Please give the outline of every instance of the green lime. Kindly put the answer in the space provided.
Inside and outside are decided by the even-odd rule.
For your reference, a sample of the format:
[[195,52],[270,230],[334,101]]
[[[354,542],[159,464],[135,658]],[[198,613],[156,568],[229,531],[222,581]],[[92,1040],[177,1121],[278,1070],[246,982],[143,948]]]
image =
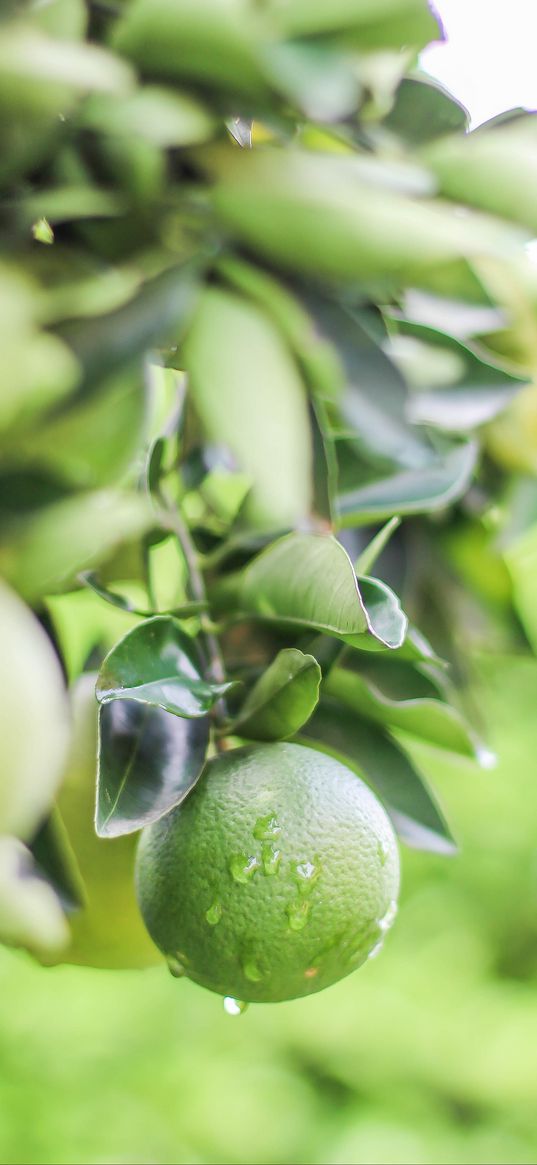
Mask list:
[[331,985],[360,966],[378,947],[395,916],[399,879],[398,847],[388,816],[370,789],[338,760],[312,749],[287,742],[251,746],[227,752],[210,761],[199,783],[183,804],[143,831],[137,857],[136,878],[139,903],[147,928],[176,976],[183,974],[212,991],[244,1001],[274,1002],[310,994]]

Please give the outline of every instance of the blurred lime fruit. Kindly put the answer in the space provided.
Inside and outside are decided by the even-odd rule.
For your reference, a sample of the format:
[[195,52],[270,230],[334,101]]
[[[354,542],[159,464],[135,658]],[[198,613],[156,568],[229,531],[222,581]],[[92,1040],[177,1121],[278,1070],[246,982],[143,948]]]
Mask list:
[[79,678],[72,691],[73,723],[73,741],[58,804],[84,884],[86,902],[84,906],[70,917],[71,943],[61,955],[61,961],[105,968],[142,968],[159,961],[159,956],[142,923],[134,892],[134,861],[136,840],[134,836],[125,836],[112,841],[99,839],[94,830],[95,790],[97,755],[97,704],[95,698],[95,675],[87,674]]
[[137,861],[137,888],[142,914],[151,935],[166,957],[172,974],[183,974],[211,990],[244,1001],[275,1002],[310,994],[329,986],[356,969],[377,949],[395,916],[400,867],[396,840],[387,814],[368,787],[336,759],[291,742],[249,746],[225,753],[210,761],[196,788],[178,808],[143,831]]
[[0,835],[13,835],[26,841],[31,838],[49,809],[61,778],[68,739],[68,707],[60,666],[50,642],[34,614],[5,583],[0,583],[0,620],[2,628],[2,650],[0,654],[0,739],[2,743],[2,766],[0,772]]
[[531,383],[519,392],[504,412],[486,427],[484,434],[487,451],[500,467],[505,470],[537,475],[537,383]]

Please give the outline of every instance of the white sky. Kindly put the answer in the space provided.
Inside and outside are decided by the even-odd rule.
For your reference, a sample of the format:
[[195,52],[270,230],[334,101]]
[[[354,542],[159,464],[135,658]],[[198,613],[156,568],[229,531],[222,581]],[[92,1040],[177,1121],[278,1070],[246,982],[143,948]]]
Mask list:
[[428,48],[421,56],[422,66],[456,95],[471,112],[473,127],[502,111],[519,106],[537,110],[537,0],[434,0],[434,5],[443,22],[448,39],[447,43],[437,43]]

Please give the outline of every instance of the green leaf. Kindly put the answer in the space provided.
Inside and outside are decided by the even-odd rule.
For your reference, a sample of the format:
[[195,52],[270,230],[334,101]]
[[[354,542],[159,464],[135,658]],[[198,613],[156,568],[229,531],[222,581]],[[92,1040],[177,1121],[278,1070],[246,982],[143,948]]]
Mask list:
[[384,732],[362,720],[350,709],[329,699],[323,699],[309,722],[300,735],[300,743],[307,744],[313,739],[318,747],[325,748],[366,779],[383,801],[401,840],[411,847],[444,854],[453,854],[456,848],[449,829],[427,786],[405,752]]
[[406,663],[371,658],[360,660],[360,672],[334,668],[326,680],[326,691],[365,719],[405,731],[441,748],[475,758],[479,752],[478,742],[459,711],[442,700],[435,685],[425,676]]
[[214,131],[214,121],[204,106],[189,94],[151,85],[147,85],[121,99],[111,99],[95,95],[87,102],[83,111],[84,122],[91,127],[109,135],[130,135],[141,138],[157,146],[164,148],[186,146],[206,140]]
[[310,514],[312,457],[305,387],[293,357],[277,328],[261,309],[241,297],[217,287],[208,287],[202,297],[184,346],[184,362],[189,375],[191,400],[208,441],[225,445],[236,460],[237,466],[253,483],[244,508],[246,520],[257,528],[280,530],[304,520]]
[[58,898],[54,890],[40,874],[29,850],[18,840],[12,837],[0,837],[0,941],[14,947],[23,947],[37,954],[57,952],[67,945],[69,938],[68,926]]
[[[436,329],[404,320],[398,322],[399,336],[394,338],[395,350],[400,352],[400,365],[415,390],[409,402],[408,416],[414,423],[435,425],[452,432],[464,432],[489,421],[506,406],[527,381],[511,374],[492,362],[489,356],[476,345],[471,347]],[[405,357],[405,341],[409,346],[407,352],[410,362]]]
[[396,515],[385,523],[362,551],[357,560],[355,568],[357,575],[362,576],[368,575],[383,551],[388,542],[392,536],[399,527],[401,523],[400,517]]
[[462,104],[437,81],[427,75],[405,77],[398,88],[394,105],[383,124],[400,138],[404,139],[414,146],[419,146],[453,132],[465,132],[468,126],[469,114]]
[[187,719],[168,713],[161,707],[128,699],[120,699],[101,704],[99,711],[99,756],[96,815],[96,830],[99,837],[115,837],[134,832],[163,816],[183,800],[200,776],[204,766],[209,736],[209,718]]
[[349,35],[353,38],[361,49],[395,47],[399,49],[402,44],[424,47],[429,41],[438,37],[438,26],[432,13],[423,0],[359,0],[331,0],[331,4],[323,0],[294,0],[293,4],[282,4],[282,0],[276,0],[274,7],[283,23],[288,36],[317,36],[331,34]]
[[54,808],[33,839],[30,847],[32,855],[40,870],[57,894],[64,910],[71,911],[82,906],[86,898],[83,880],[74,852],[70,844],[67,832],[58,809]]
[[290,534],[271,544],[245,570],[239,585],[238,605],[240,610],[274,622],[309,628],[341,639],[348,644],[362,645],[366,636],[371,635],[387,647],[397,647],[404,641],[407,621],[393,592],[376,580],[366,580],[367,598],[362,595],[350,558],[342,545],[329,535]]
[[173,617],[161,615],[148,619],[134,627],[109,653],[102,664],[96,686],[97,699],[103,704],[119,700],[128,700],[159,707],[177,716],[191,718],[205,717],[216,700],[229,690],[231,683],[210,683],[201,678],[196,643],[183,632]]
[[72,586],[77,572],[90,568],[106,557],[119,544],[143,533],[152,524],[154,517],[145,499],[140,495],[110,489],[86,493],[60,500],[29,513],[5,526],[0,536],[0,572],[29,600]]
[[239,713],[228,729],[229,733],[250,739],[267,741],[285,739],[297,732],[309,718],[317,703],[321,676],[321,670],[315,658],[296,649],[282,649],[249,693]]
[[[153,610],[149,610],[139,606],[129,597],[111,590],[99,582],[94,572],[81,572],[79,579],[97,595],[111,605],[121,610],[135,614],[147,619],[157,613]],[[159,614],[169,614],[177,618],[188,618],[208,609],[208,602],[189,601],[169,611],[160,611]]]
[[474,470],[478,449],[476,442],[469,441],[450,446],[444,454],[425,466],[400,472],[339,494],[337,508],[341,526],[365,525],[392,516],[394,512],[403,515],[435,511],[444,508],[458,499],[468,487]]

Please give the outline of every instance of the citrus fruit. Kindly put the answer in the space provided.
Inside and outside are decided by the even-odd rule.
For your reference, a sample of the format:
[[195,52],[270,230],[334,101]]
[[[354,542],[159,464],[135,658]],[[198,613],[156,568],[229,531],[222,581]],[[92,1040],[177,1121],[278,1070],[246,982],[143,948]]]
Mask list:
[[398,848],[389,819],[370,789],[338,760],[309,748],[291,743],[256,744],[227,752],[210,761],[195,789],[179,807],[143,831],[138,852],[136,882],[141,911],[152,938],[168,960],[171,972],[184,975],[213,991],[246,1002],[274,1002],[306,995],[327,987],[357,968],[378,946],[395,915],[399,878]]
[[61,779],[68,739],[68,707],[61,670],[51,643],[34,614],[6,584],[0,582],[0,619],[2,626],[2,651],[0,655],[0,738],[2,742],[2,769],[0,773],[0,834],[13,835],[23,840],[30,840],[47,813]]
[[58,801],[58,806],[83,880],[85,904],[70,916],[71,943],[59,956],[58,961],[105,968],[142,968],[158,962],[159,956],[142,923],[134,892],[134,865],[136,838],[132,835],[112,840],[98,839],[94,826],[95,790],[97,759],[97,705],[95,697],[95,674],[86,674],[79,678],[71,692],[73,719],[73,741]]

